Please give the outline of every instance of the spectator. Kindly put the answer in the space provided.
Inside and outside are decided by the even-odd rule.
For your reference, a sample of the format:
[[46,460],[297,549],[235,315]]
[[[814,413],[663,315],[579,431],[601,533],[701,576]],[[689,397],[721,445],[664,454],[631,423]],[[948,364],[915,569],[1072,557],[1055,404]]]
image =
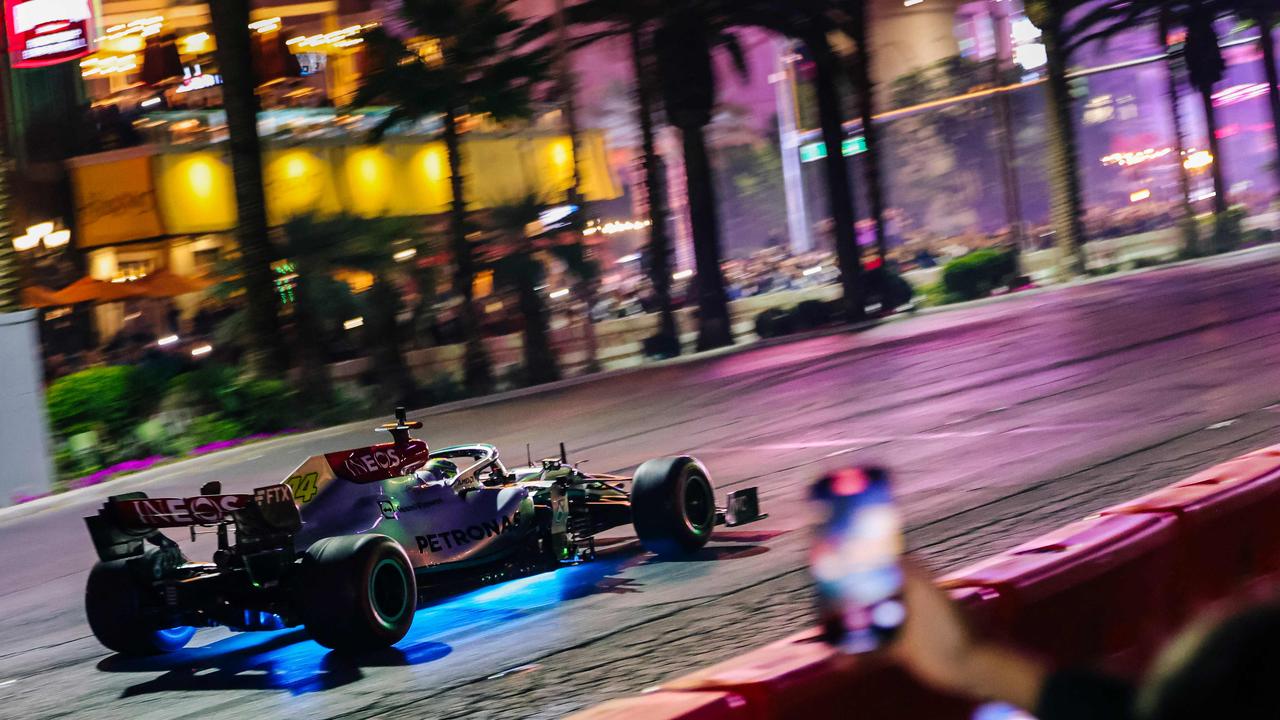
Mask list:
[[1038,720],[1185,720],[1215,718],[1249,720],[1280,717],[1280,652],[1280,603],[1271,603],[1247,609],[1224,619],[1210,618],[1196,624],[1168,646],[1143,684],[1136,688],[1121,680],[1085,671],[1056,669],[1031,654],[971,634],[951,600],[923,573],[908,566],[905,593],[909,620],[891,651],[918,679],[938,689],[971,697],[1008,703],[1032,712]]

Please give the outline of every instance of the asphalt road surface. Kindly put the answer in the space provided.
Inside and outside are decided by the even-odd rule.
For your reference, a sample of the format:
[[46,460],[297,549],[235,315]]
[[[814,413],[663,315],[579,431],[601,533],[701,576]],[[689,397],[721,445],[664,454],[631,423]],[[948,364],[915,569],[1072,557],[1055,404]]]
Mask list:
[[52,503],[0,514],[0,718],[176,718],[555,717],[618,694],[629,693],[779,636],[806,623],[809,599],[803,566],[808,535],[807,485],[819,472],[840,464],[876,461],[893,468],[913,547],[939,568],[962,564],[1246,450],[1280,442],[1280,249],[1265,250],[1041,292],[847,333],[641,370],[517,400],[440,413],[417,413],[433,446],[480,439],[522,460],[526,441],[548,456],[560,440],[592,470],[626,472],[649,457],[692,453],[707,462],[721,491],[758,484],[769,519],[724,533],[693,561],[660,563],[626,543],[601,560],[444,599],[419,610],[409,636],[392,651],[350,661],[329,653],[298,631],[237,635],[206,629],[180,654],[142,661],[116,657],[95,643],[83,617],[82,590],[94,556],[81,520],[107,493],[142,487],[153,495],[190,495],[205,481],[218,478],[232,492],[280,480],[307,455],[377,441],[363,424],[281,439],[157,469]]

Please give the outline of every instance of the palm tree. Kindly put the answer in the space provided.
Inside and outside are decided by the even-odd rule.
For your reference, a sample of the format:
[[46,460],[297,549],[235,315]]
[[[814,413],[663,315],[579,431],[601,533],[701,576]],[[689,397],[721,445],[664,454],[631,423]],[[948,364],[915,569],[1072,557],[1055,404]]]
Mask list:
[[868,36],[867,0],[852,0],[844,3],[850,16],[849,28],[855,47],[855,53],[850,64],[850,73],[858,103],[862,130],[866,149],[863,156],[864,180],[866,185],[869,208],[874,225],[879,259],[883,265],[887,255],[887,238],[884,215],[887,202],[880,161],[880,149],[878,131],[874,123],[875,105],[874,88],[871,78],[871,51]]
[[1223,79],[1226,66],[1219,47],[1217,34],[1213,25],[1217,14],[1210,5],[1200,0],[1191,0],[1180,8],[1180,20],[1186,28],[1186,41],[1183,49],[1189,81],[1192,87],[1199,93],[1205,117],[1207,141],[1213,161],[1210,167],[1215,191],[1213,201],[1215,220],[1215,236],[1219,235],[1228,209],[1227,200],[1227,189],[1222,166],[1223,157],[1220,150],[1217,117],[1213,99],[1214,86]]
[[490,209],[487,223],[493,234],[485,249],[486,263],[494,272],[495,285],[513,290],[516,294],[524,325],[523,349],[526,380],[532,385],[558,380],[560,373],[551,344],[548,310],[538,289],[546,282],[546,261],[552,258],[559,260],[574,278],[578,296],[583,296],[583,287],[593,287],[598,275],[598,267],[588,256],[586,246],[576,228],[550,232],[540,229],[540,215],[548,204],[535,196],[527,196]]
[[837,259],[840,268],[845,320],[852,321],[863,319],[865,304],[862,289],[862,274],[861,251],[856,234],[856,215],[853,203],[853,187],[843,150],[844,134],[843,123],[844,113],[839,92],[836,54],[830,46],[825,32],[819,30],[801,37],[813,57],[816,73],[815,84],[822,138],[827,150],[824,166],[828,193],[828,203],[833,222]]
[[1167,7],[1161,7],[1158,12],[1157,32],[1159,45],[1164,50],[1166,62],[1167,90],[1171,120],[1174,132],[1174,141],[1181,199],[1183,245],[1182,256],[1193,257],[1200,254],[1199,229],[1191,199],[1191,188],[1189,172],[1184,163],[1186,152],[1185,131],[1180,104],[1179,77],[1183,63],[1183,58],[1169,47],[1170,14]]
[[[587,0],[564,8],[564,21],[566,25],[588,28],[588,32],[566,43],[569,50],[582,49],[602,40],[624,36],[629,47],[633,73],[637,123],[641,131],[641,158],[644,172],[642,181],[648,204],[649,234],[645,255],[645,270],[652,286],[653,300],[658,312],[658,328],[651,347],[665,357],[680,355],[681,347],[671,294],[671,241],[669,231],[670,215],[664,165],[656,147],[655,133],[658,98],[660,90],[657,70],[654,63],[653,26],[662,13],[662,3],[651,0]],[[532,22],[526,28],[522,36],[532,42],[558,30],[558,20]]]
[[1261,51],[1265,77],[1269,88],[1268,96],[1272,121],[1272,129],[1277,155],[1273,160],[1273,170],[1276,174],[1277,193],[1280,193],[1280,72],[1277,68],[1277,57],[1274,36],[1274,27],[1280,20],[1280,13],[1276,9],[1274,0],[1232,0],[1231,4],[1238,16],[1250,21],[1260,29],[1259,46]]
[[667,8],[655,33],[654,45],[667,120],[681,134],[695,256],[699,330],[696,347],[700,351],[733,344],[733,336],[721,264],[721,235],[713,172],[706,140],[706,128],[710,124],[716,101],[716,83],[711,50],[718,43],[727,49],[739,73],[747,75],[745,59],[735,37],[723,31],[703,9],[693,4]]
[[245,291],[248,328],[252,339],[249,364],[251,372],[277,375],[285,370],[287,361],[279,330],[278,305],[270,265],[275,256],[269,237],[263,186],[260,143],[257,127],[258,103],[251,59],[251,36],[248,0],[219,0],[210,4],[211,23],[216,39],[216,55],[223,80],[223,103],[226,114],[237,212],[237,224],[234,232],[240,255],[239,265]]
[[17,256],[12,245],[11,230],[9,176],[10,164],[6,147],[6,138],[0,137],[0,314],[18,310],[21,306],[19,286],[20,282]]
[[635,78],[635,96],[641,136],[644,179],[649,212],[649,237],[645,261],[659,318],[658,329],[651,349],[666,357],[675,357],[681,353],[680,334],[676,323],[671,293],[671,242],[669,232],[669,209],[666,182],[666,170],[656,148],[654,114],[657,90],[656,70],[652,62],[652,38],[640,22],[633,21],[627,29]]
[[[362,294],[365,346],[370,348],[374,372],[382,397],[401,405],[411,405],[417,397],[417,389],[403,354],[404,340],[397,318],[401,309],[401,294],[396,286],[396,277],[401,270],[393,258],[392,243],[409,235],[408,225],[402,220],[372,220],[350,216],[338,216],[320,219],[303,215],[288,221],[284,228],[288,254],[298,273],[294,307],[295,327],[300,344],[318,341],[327,335],[321,295],[327,291],[327,281],[337,270],[352,269],[369,272],[374,278],[373,286]],[[323,363],[303,359],[301,367],[303,392],[332,392]],[[318,358],[319,353],[303,353]]]
[[357,103],[388,102],[393,108],[375,132],[375,138],[403,122],[441,117],[451,179],[452,198],[449,219],[454,270],[453,291],[462,300],[460,318],[466,340],[464,381],[468,390],[477,394],[492,388],[492,369],[481,336],[473,289],[476,263],[468,236],[471,230],[467,201],[460,120],[466,115],[488,115],[499,121],[527,118],[532,114],[531,102],[534,86],[548,75],[548,54],[543,50],[518,51],[517,32],[521,27],[511,13],[512,0],[404,0],[399,13],[410,27],[429,41],[407,44],[384,32],[372,32],[368,40],[372,65],[357,94]]
[[[856,215],[853,198],[853,184],[843,152],[845,112],[840,87],[839,59],[830,39],[833,32],[842,31],[851,37],[864,30],[855,29],[856,19],[845,13],[846,5],[856,5],[852,10],[861,11],[861,1],[835,2],[824,0],[756,0],[747,3],[725,0],[722,10],[728,22],[754,25],[798,39],[808,50],[815,67],[815,85],[822,139],[827,151],[823,164],[826,183],[828,208],[833,222],[837,261],[841,271],[843,309],[846,320],[859,320],[865,316],[865,293],[860,249],[856,234]],[[861,107],[865,134],[870,124],[870,75],[861,79],[864,95]],[[869,181],[877,184],[871,190],[872,202],[883,204],[883,196],[879,191],[878,164],[868,167]],[[883,256],[884,245],[882,217],[877,215],[878,247]],[[864,67],[852,69],[854,84],[858,83]],[[867,137],[874,141],[874,130]]]
[[487,265],[493,269],[495,286],[509,288],[515,292],[523,323],[523,355],[525,380],[532,385],[555,381],[561,376],[551,345],[548,310],[538,290],[545,280],[546,272],[537,241],[528,234],[529,226],[537,222],[545,205],[533,196],[491,208],[488,214],[489,224],[494,236],[485,252],[489,258]]
[[1069,0],[1028,0],[1025,4],[1026,15],[1041,32],[1046,54],[1046,112],[1048,141],[1048,171],[1052,193],[1051,219],[1062,261],[1064,275],[1071,276],[1083,274],[1086,264],[1084,246],[1086,239],[1083,223],[1083,200],[1078,167],[1078,135],[1073,119],[1072,100],[1067,75],[1071,52],[1069,44],[1073,36],[1072,28],[1067,21],[1067,14],[1077,4]]

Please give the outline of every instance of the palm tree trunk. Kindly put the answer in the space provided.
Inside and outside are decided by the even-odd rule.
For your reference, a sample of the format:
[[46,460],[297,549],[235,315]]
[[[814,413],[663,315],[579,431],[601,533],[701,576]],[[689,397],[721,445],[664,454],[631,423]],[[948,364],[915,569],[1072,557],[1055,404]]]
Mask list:
[[522,277],[518,290],[518,302],[524,322],[523,343],[524,367],[528,384],[535,385],[550,382],[560,379],[560,374],[550,342],[550,334],[548,324],[547,310],[530,277]]
[[1254,18],[1261,31],[1259,42],[1263,57],[1265,75],[1269,90],[1268,96],[1272,120],[1272,128],[1276,151],[1276,156],[1273,160],[1273,170],[1276,175],[1276,193],[1280,196],[1280,72],[1277,68],[1277,58],[1273,31],[1271,24],[1274,14],[1258,7],[1258,16]]
[[370,316],[366,325],[366,337],[372,352],[377,383],[384,399],[393,400],[397,406],[412,406],[416,400],[417,389],[403,354],[403,346],[398,320],[400,297],[398,290],[384,277],[378,276],[369,292]]
[[452,196],[450,216],[451,249],[455,265],[453,280],[453,292],[462,299],[459,318],[465,342],[464,371],[464,385],[470,393],[483,394],[492,388],[493,381],[491,364],[481,334],[478,315],[474,303],[474,281],[476,266],[468,238],[468,219],[466,203],[465,181],[462,170],[461,142],[458,131],[456,114],[451,111],[444,114],[444,136],[449,162]]
[[[8,138],[3,134],[7,129],[0,123],[0,313],[13,312],[21,308],[18,258],[12,244],[11,197],[9,186],[10,162],[5,147]],[[4,107],[4,103],[0,103],[0,108]]]
[[1159,42],[1165,53],[1167,84],[1167,91],[1171,121],[1174,132],[1174,143],[1181,199],[1183,244],[1183,255],[1190,258],[1200,254],[1199,229],[1191,199],[1191,184],[1189,172],[1184,164],[1186,153],[1185,129],[1180,107],[1180,94],[1178,84],[1179,65],[1178,58],[1171,52],[1167,42],[1170,20],[1168,10],[1161,10],[1157,31],[1159,35]]
[[653,115],[654,99],[657,94],[653,71],[646,61],[646,55],[640,24],[633,24],[629,32],[636,89],[638,119],[641,131],[645,187],[648,203],[650,225],[646,266],[658,311],[657,352],[673,358],[681,353],[680,335],[676,325],[671,295],[671,245],[669,233],[669,211],[664,167],[656,149]]
[[216,37],[216,54],[223,79],[223,103],[226,114],[237,212],[237,223],[234,234],[240,253],[240,264],[246,296],[246,310],[252,341],[249,366],[252,373],[272,375],[283,373],[288,365],[285,350],[281,341],[278,306],[270,264],[276,257],[270,242],[263,186],[260,143],[257,126],[258,103],[251,61],[251,36],[248,0],[219,0],[210,4],[211,23]]
[[588,373],[599,372],[602,368],[599,361],[599,342],[592,315],[592,311],[598,298],[597,291],[597,280],[579,282],[574,294],[584,306],[584,311],[581,316],[583,338],[587,360],[583,372]]
[[574,78],[568,55],[568,34],[565,16],[565,0],[555,0],[553,23],[555,33],[556,55],[557,90],[567,132],[570,140],[573,163],[572,185],[569,192],[568,200],[570,204],[578,204],[582,203],[580,188],[581,178],[579,165],[580,135],[577,118]]
[[1072,113],[1072,100],[1066,75],[1067,61],[1062,45],[1059,28],[1050,25],[1041,29],[1047,57],[1046,108],[1048,137],[1049,173],[1052,193],[1051,217],[1062,264],[1062,274],[1070,278],[1082,274],[1086,271],[1085,236],[1083,224],[1083,203],[1078,171],[1078,141]]
[[824,37],[815,37],[805,41],[815,58],[817,96],[822,137],[827,153],[823,165],[826,177],[829,211],[833,220],[836,251],[841,274],[845,319],[850,322],[862,319],[865,313],[862,280],[861,252],[857,242],[851,180],[846,160],[843,155],[844,132],[841,105],[834,72],[835,58]]
[[697,349],[701,351],[734,344],[721,266],[720,231],[717,205],[711,166],[702,126],[680,127],[682,136],[697,278],[699,325]]
[[1216,218],[1214,223],[1220,223],[1228,210],[1226,183],[1222,168],[1222,157],[1220,151],[1220,144],[1217,132],[1218,128],[1216,111],[1213,102],[1213,86],[1206,84],[1198,89],[1202,104],[1205,119],[1207,140],[1213,161],[1210,165],[1214,188],[1214,194],[1213,207]]
[[887,260],[888,241],[884,215],[887,202],[882,174],[878,130],[874,123],[875,105],[874,86],[871,79],[870,67],[871,63],[870,48],[867,35],[867,2],[855,2],[851,4],[855,16],[852,23],[853,39],[857,49],[851,66],[854,91],[858,101],[861,124],[866,150],[863,157],[864,176],[870,213],[874,223],[878,258],[882,264]]
[[[319,322],[316,310],[317,299],[312,280],[318,276],[319,269],[313,267],[302,258],[291,258],[298,272],[297,289],[293,309],[294,341],[297,347],[303,347],[307,344],[325,336]],[[295,357],[299,373],[299,390],[309,405],[319,406],[332,399],[332,385],[323,353],[319,352],[299,352]]]

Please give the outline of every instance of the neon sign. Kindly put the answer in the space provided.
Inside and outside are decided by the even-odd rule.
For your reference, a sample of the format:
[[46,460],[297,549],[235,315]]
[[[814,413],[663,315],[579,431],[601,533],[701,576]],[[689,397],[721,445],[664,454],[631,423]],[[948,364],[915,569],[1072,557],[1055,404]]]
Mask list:
[[91,0],[5,0],[5,17],[11,64],[13,68],[35,68],[83,58],[92,52],[93,10]]

